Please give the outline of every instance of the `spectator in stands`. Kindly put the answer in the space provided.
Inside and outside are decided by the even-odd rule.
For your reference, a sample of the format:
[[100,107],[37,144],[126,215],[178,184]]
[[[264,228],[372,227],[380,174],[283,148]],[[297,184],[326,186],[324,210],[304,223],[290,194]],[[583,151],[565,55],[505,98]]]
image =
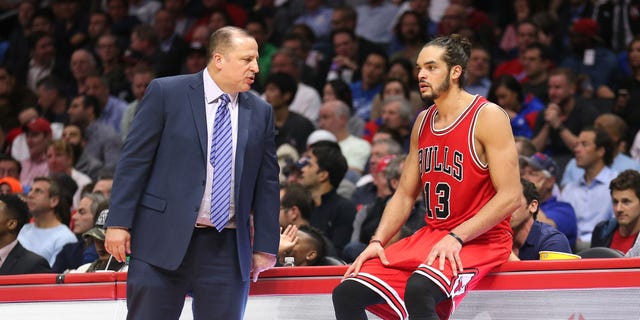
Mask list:
[[375,96],[371,106],[371,113],[370,117],[371,121],[367,124],[367,128],[371,128],[372,123],[377,125],[381,123],[382,110],[384,101],[391,97],[402,98],[408,100],[410,105],[409,118],[410,116],[410,122],[413,122],[414,117],[424,108],[424,103],[417,92],[409,88],[406,79],[404,80],[399,78],[391,77],[390,72],[388,72],[382,88],[381,92]]
[[349,107],[350,115],[347,126],[350,134],[360,138],[363,134],[365,125],[364,120],[354,115],[353,105],[353,101],[350,86],[341,79],[335,79],[326,82],[322,92],[322,102],[324,103],[337,100],[344,102]]
[[[190,45],[188,50],[186,56],[183,69],[183,74],[189,74],[196,73],[202,70],[206,67],[207,63],[207,56],[206,41],[202,42],[193,41]],[[208,30],[206,34],[209,34]]]
[[602,46],[598,33],[599,25],[595,20],[583,18],[574,21],[569,32],[571,52],[560,62],[560,66],[569,68],[578,74],[586,74],[589,78],[588,86],[593,90],[594,97],[606,99],[611,99],[615,97],[613,89],[619,73],[618,64],[616,56],[612,51]]
[[529,157],[536,153],[536,149],[530,139],[523,137],[519,136],[515,136],[517,137],[514,137],[516,145],[516,148],[518,152],[518,155],[521,156]]
[[358,16],[367,18],[357,19],[356,30],[356,34],[366,39],[383,47],[386,47],[391,40],[392,36],[393,23],[395,19],[398,8],[395,4],[382,0],[367,0],[366,2],[359,5],[355,8]]
[[361,76],[361,67],[368,55],[371,51],[367,51],[359,45],[359,41],[352,29],[341,28],[343,29],[334,29],[331,37],[334,51],[334,56],[330,59],[327,75],[327,81],[337,79],[341,79],[348,84],[360,80]]
[[22,168],[21,163],[9,155],[0,152],[0,178],[11,177],[19,180]]
[[502,75],[508,74],[514,76],[519,81],[524,80],[526,76],[523,65],[523,57],[527,47],[536,41],[538,36],[538,27],[532,20],[527,19],[517,22],[516,32],[517,52],[517,57],[499,64],[495,69],[493,73],[493,78],[496,79]]
[[124,65],[122,63],[122,51],[119,46],[117,37],[112,34],[104,34],[97,39],[96,48],[95,50],[102,66],[102,75],[106,80],[110,89],[110,94],[114,96],[121,97],[125,96],[128,90],[127,85],[129,84],[126,77]]
[[301,80],[302,82],[311,86],[319,92],[321,92],[325,83],[326,74],[321,74],[321,68],[326,62],[327,57],[323,54],[316,50],[312,50],[312,44],[305,38],[297,34],[289,34],[284,37],[281,48],[292,52],[299,60],[304,62],[301,68]]
[[268,78],[265,84],[265,89],[264,94],[266,101],[270,103],[274,110],[274,117],[276,132],[275,139],[277,148],[284,144],[291,144],[301,155],[306,149],[306,141],[308,137],[315,129],[313,124],[310,120],[294,111],[289,110],[291,103],[295,97],[298,85],[295,79],[290,75],[286,73],[272,73]]
[[[149,84],[155,77],[155,75],[151,69],[147,68],[141,68],[134,71],[133,79],[131,85],[131,91],[135,100],[129,103],[123,114],[120,126],[122,139],[125,140],[130,129],[130,127],[137,109],[138,104],[144,95],[145,91]],[[197,71],[205,69],[203,64],[203,67]]]
[[400,15],[396,23],[393,24],[393,40],[389,46],[388,52],[391,59],[399,58],[403,58],[411,61],[415,60],[425,41],[428,40],[426,28],[427,24],[421,14],[415,11],[406,11]]
[[77,186],[77,190],[73,196],[72,208],[76,208],[80,201],[82,190],[85,186],[91,183],[93,181],[87,175],[73,168],[74,159],[73,156],[73,150],[72,146],[63,140],[52,140],[47,148],[46,154],[48,170],[50,174],[62,173],[70,176],[75,182]]
[[26,107],[35,106],[37,99],[34,93],[30,90],[21,82],[16,79],[8,67],[0,65],[0,127],[7,131],[20,126],[18,119],[18,115],[19,111]]
[[97,192],[103,194],[106,198],[110,198],[111,192],[112,192],[113,180],[113,176],[111,175],[104,175],[100,177],[99,177],[96,182],[92,191],[93,192]]
[[187,34],[187,32],[195,21],[193,17],[187,14],[185,9],[187,4],[187,0],[163,0],[163,8],[169,11],[169,12],[173,17],[175,21],[175,33],[183,37]]
[[90,75],[85,80],[86,94],[96,97],[99,103],[100,111],[100,115],[96,120],[114,128],[118,132],[120,132],[120,126],[123,114],[127,107],[126,101],[111,95],[109,85],[106,78],[96,75]]
[[85,49],[78,49],[71,54],[70,65],[70,70],[74,80],[75,80],[74,87],[71,91],[72,94],[82,93],[80,94],[86,93],[86,85],[85,81],[89,75],[94,74],[98,74],[98,69],[96,60],[92,53]]
[[29,217],[29,212],[26,203],[16,195],[10,195],[0,194],[0,275],[32,274],[33,273],[48,273],[52,272],[48,262],[41,256],[23,247],[21,243],[17,238],[24,225],[28,223]]
[[75,242],[76,240],[75,236],[67,226],[61,223],[61,215],[57,211],[60,204],[61,196],[61,189],[57,183],[52,179],[44,177],[38,177],[34,181],[26,201],[30,212],[33,218],[33,222],[25,225],[18,235],[18,239],[25,248],[47,259],[50,266],[53,266],[57,255],[65,244]]
[[77,170],[89,176],[93,181],[97,178],[99,171],[103,168],[103,164],[101,161],[87,153],[85,148],[86,142],[83,132],[79,126],[74,124],[68,124],[63,128],[62,138],[64,141],[71,145],[73,151],[74,167]]
[[542,112],[538,113],[534,128],[534,135],[532,140],[538,151],[548,153],[558,162],[559,167],[562,171],[572,155],[572,151],[577,143],[577,136],[583,128],[593,125],[594,121],[598,114],[597,109],[584,98],[576,96],[577,84],[577,79],[574,72],[565,68],[557,68],[552,71],[549,77],[549,103]]
[[[259,58],[258,59],[259,72],[257,76],[258,80],[254,82],[255,90],[261,92],[263,91],[267,77],[270,73],[272,58],[278,49],[276,46],[268,41],[269,30],[265,21],[256,17],[249,19],[245,27],[245,29],[249,34],[255,38],[258,45]],[[303,64],[298,67],[301,69]]]
[[377,188],[371,171],[374,171],[378,166],[380,160],[390,155],[397,156],[403,153],[403,147],[397,142],[388,138],[382,138],[384,139],[373,140],[371,147],[371,153],[368,162],[369,173],[361,177],[356,184],[357,189],[354,192],[351,199],[357,206],[370,204],[375,201],[377,193]]
[[478,45],[474,45],[471,50],[469,61],[465,75],[464,84],[465,90],[472,94],[478,94],[484,97],[487,97],[492,83],[489,77],[490,73],[491,55],[487,48]]
[[28,56],[29,48],[28,37],[33,31],[32,25],[37,6],[34,1],[14,1],[13,5],[17,5],[17,21],[10,26],[11,30],[3,30],[8,32],[5,36],[9,36],[5,39],[10,44],[4,53],[4,59],[0,59],[0,61],[4,61],[11,68],[19,66],[27,65],[30,57]]
[[26,86],[35,93],[38,81],[48,76],[53,75],[63,78],[67,75],[66,69],[67,65],[61,63],[61,55],[56,53],[57,46],[60,46],[60,43],[56,43],[53,36],[49,33],[41,32],[36,32],[29,37],[30,51],[30,59],[29,64],[22,69],[23,74],[16,73],[16,77],[21,81],[26,81]]
[[113,127],[97,121],[101,113],[99,101],[94,96],[86,95],[79,95],[73,99],[68,110],[69,118],[70,123],[75,124],[83,130],[84,135],[86,142],[84,149],[88,154],[102,162],[105,169],[112,170],[115,168],[120,152],[120,147],[122,143],[121,138]]
[[128,9],[128,4],[126,0],[107,0],[107,12],[111,20],[111,32],[118,37],[123,44],[128,44],[131,35],[135,27],[141,23],[137,17],[129,14]]
[[514,235],[513,250],[509,258],[510,261],[525,260],[538,260],[540,251],[550,251],[570,253],[572,252],[566,236],[555,228],[547,224],[537,221],[540,199],[535,185],[531,182],[521,178],[526,205],[521,207],[512,214],[510,222]]
[[76,210],[72,217],[73,223],[72,232],[78,237],[76,242],[66,244],[58,254],[55,263],[52,268],[54,272],[61,273],[71,269],[75,269],[84,264],[94,261],[97,257],[97,253],[94,246],[84,240],[82,235],[94,227],[97,214],[108,207],[108,199],[100,193],[87,193],[82,197]]
[[285,50],[279,50],[273,54],[271,64],[271,73],[283,72],[289,74],[296,80],[298,84],[295,96],[288,109],[308,118],[312,123],[316,123],[318,119],[318,114],[321,103],[321,99],[319,93],[312,87],[304,83],[300,82],[300,73],[303,62],[298,59],[292,52]]
[[6,176],[8,177],[0,178],[0,194],[10,194],[23,195],[24,190],[23,190],[22,186],[19,181],[19,180],[12,177]]
[[326,256],[326,242],[321,231],[318,229],[309,225],[302,225],[294,229],[297,229],[293,241],[289,241],[282,251],[279,249],[278,258],[279,265],[283,265],[285,261],[285,257],[294,257],[294,266],[314,266]]
[[310,221],[311,225],[321,230],[333,243],[339,256],[344,246],[349,242],[353,228],[352,224],[356,211],[355,205],[349,200],[338,195],[335,191],[348,169],[347,161],[340,151],[340,147],[336,142],[320,141],[311,145],[306,157],[301,158],[301,184],[310,191],[315,206],[312,212]]
[[533,129],[538,113],[544,109],[543,103],[535,97],[525,97],[522,87],[518,81],[512,75],[503,75],[494,81],[489,92],[488,100],[492,101],[500,106],[506,111],[509,116],[512,129],[514,136],[522,136],[529,138],[533,138]]
[[550,225],[556,228],[566,236],[572,249],[575,248],[578,234],[576,213],[573,207],[568,202],[562,201],[558,201],[557,197],[553,194],[556,183],[556,175],[559,170],[557,165],[553,159],[541,153],[536,153],[528,157],[521,155],[520,158],[521,177],[533,183],[537,189],[538,197],[538,205],[539,211],[536,220]]
[[53,76],[48,76],[39,81],[36,88],[37,98],[37,105],[41,108],[43,117],[51,123],[66,123],[68,119],[68,116],[66,112],[68,101],[64,88],[63,82],[59,79]]
[[352,182],[356,180],[364,171],[367,160],[370,154],[370,144],[361,138],[351,135],[347,126],[350,115],[349,107],[343,102],[338,100],[334,100],[323,104],[320,109],[320,115],[318,123],[319,128],[331,132],[336,138],[342,152],[347,161],[349,170],[353,172],[347,175],[347,179],[351,174]]
[[25,186],[31,186],[35,178],[41,176],[47,176],[49,172],[47,166],[46,155],[47,147],[52,138],[52,132],[49,122],[43,118],[35,118],[23,126],[23,131],[25,132],[29,151],[29,157],[26,159],[21,161],[21,166],[22,168],[20,178],[21,183]]
[[351,83],[350,87],[352,92],[355,115],[361,118],[365,121],[369,121],[373,100],[376,95],[382,91],[382,85],[388,69],[388,60],[385,54],[381,53],[373,52],[368,54],[361,69],[361,80],[356,82]]
[[[614,145],[613,152],[613,161],[610,166],[613,171],[622,172],[628,169],[636,170],[640,170],[640,162],[631,158],[623,153],[625,148],[624,139],[626,136],[627,125],[623,119],[617,115],[608,113],[609,114],[602,114],[595,119],[594,126],[596,128],[605,131],[610,137]],[[565,168],[561,184],[562,187],[571,182],[579,180],[584,174],[584,170],[576,165],[576,159],[572,158]]]
[[409,146],[410,144],[413,115],[413,111],[409,101],[403,97],[394,96],[390,96],[383,101],[383,103],[381,115],[382,125],[389,129],[393,130],[399,133],[402,138],[404,151],[408,153]]
[[570,203],[576,212],[578,227],[578,241],[576,247],[576,252],[589,247],[593,230],[596,224],[603,220],[607,220],[614,216],[611,204],[611,196],[607,186],[618,173],[609,168],[613,160],[613,153],[614,145],[608,134],[603,130],[590,127],[584,129],[580,132],[574,152],[577,166],[585,170],[585,174],[577,181],[567,184],[563,189],[559,199]]
[[591,240],[591,247],[607,247],[615,249],[625,253],[629,252],[635,242],[637,242],[640,229],[640,173],[636,170],[625,170],[612,180],[609,185],[615,218],[599,222],[594,228]]
[[109,16],[106,12],[102,11],[97,11],[89,13],[89,22],[87,28],[88,46],[94,48],[99,46],[98,41],[101,36],[107,34],[111,34],[111,20]]
[[548,94],[549,90],[548,80],[549,76],[549,69],[553,62],[551,59],[551,54],[548,47],[538,42],[534,42],[526,47],[522,59],[522,63],[526,77],[521,83],[525,96],[532,95],[545,103],[549,102]]
[[119,262],[110,254],[106,251],[104,243],[106,232],[104,228],[109,209],[105,209],[100,212],[95,221],[95,225],[89,230],[82,235],[84,239],[90,243],[89,245],[94,246],[98,258],[91,262],[81,265],[77,269],[72,271],[72,273],[80,273],[84,272],[89,273],[105,270],[116,271],[126,271],[127,267],[127,261]]
[[640,129],[640,108],[636,108],[640,103],[640,35],[636,35],[627,47],[628,63],[631,70],[631,75],[621,78],[617,85],[616,95],[612,109],[613,112],[621,116],[626,121],[629,128],[628,135],[625,139],[628,145],[633,146],[629,148],[631,156],[640,161],[640,150],[634,140]]
[[314,204],[309,190],[297,183],[292,183],[280,188],[280,197],[281,201],[280,210],[279,221],[281,228],[285,228],[290,225],[298,227],[309,224]]
[[187,42],[179,35],[175,33],[175,20],[168,10],[164,9],[160,9],[155,14],[155,20],[153,27],[158,40],[157,65],[162,67],[156,68],[156,70],[160,76],[167,76],[180,74],[182,63],[185,59],[187,48]]
[[333,10],[325,5],[323,1],[315,0],[308,1],[304,1],[304,6],[301,15],[293,22],[296,24],[305,24],[311,28],[315,36],[318,43],[323,43],[328,42],[331,31],[331,26],[330,22],[333,14]]

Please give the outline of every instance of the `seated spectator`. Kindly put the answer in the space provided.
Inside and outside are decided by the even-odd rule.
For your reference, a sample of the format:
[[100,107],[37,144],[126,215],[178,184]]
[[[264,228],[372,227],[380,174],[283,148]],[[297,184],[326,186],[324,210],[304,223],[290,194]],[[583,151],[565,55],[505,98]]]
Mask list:
[[312,266],[325,257],[326,244],[321,231],[309,225],[302,225],[298,227],[293,226],[285,230],[283,234],[286,234],[284,243],[281,236],[281,242],[278,255],[278,261],[280,265],[284,265],[286,257],[293,257],[294,266]]
[[392,96],[385,99],[382,104],[381,121],[382,126],[399,133],[402,138],[403,142],[402,146],[405,153],[409,152],[411,136],[411,129],[413,125],[412,119],[413,119],[412,109],[409,101],[402,97]]
[[83,238],[93,244],[98,255],[97,259],[89,263],[83,265],[72,271],[72,273],[88,273],[100,271],[126,271],[127,262],[119,262],[110,254],[106,251],[104,244],[106,232],[104,226],[109,210],[106,209],[101,211],[95,223],[95,226],[83,234]]
[[75,169],[89,176],[92,180],[96,180],[100,171],[102,170],[103,166],[102,162],[88,153],[85,148],[86,142],[83,130],[78,125],[69,123],[65,125],[62,135],[62,139],[67,143],[71,145],[73,152],[73,157],[74,161],[73,165]]
[[554,188],[556,188],[556,175],[558,171],[558,167],[553,159],[541,153],[536,153],[529,157],[521,156],[521,164],[520,165],[522,178],[533,183],[536,187],[538,194],[538,204],[539,210],[536,220],[550,225],[556,228],[566,236],[571,247],[575,248],[578,231],[576,213],[569,202],[559,201],[554,194]]
[[293,183],[280,188],[280,202],[281,200],[279,220],[281,228],[286,228],[291,225],[298,227],[300,226],[309,224],[309,222],[314,205],[309,190],[305,189],[301,184]]
[[25,225],[20,231],[18,235],[18,239],[23,246],[46,259],[51,267],[53,266],[57,255],[65,244],[75,242],[76,238],[69,228],[61,222],[62,218],[58,211],[61,204],[61,189],[55,181],[49,178],[43,177],[36,177],[27,198],[27,204],[34,222]]
[[[149,83],[155,78],[155,74],[149,68],[142,68],[134,70],[133,79],[131,85],[131,89],[134,99],[127,107],[123,114],[120,125],[122,140],[124,141],[128,133],[139,103],[143,96]],[[204,67],[198,70],[198,71],[203,70]]]
[[616,177],[617,173],[609,168],[613,160],[613,142],[607,133],[602,130],[591,128],[586,128],[580,132],[577,144],[574,151],[577,165],[585,170],[585,174],[577,181],[569,183],[563,189],[559,199],[570,203],[576,212],[578,227],[578,242],[576,248],[577,252],[589,247],[593,231],[597,223],[603,220],[609,220],[613,215],[611,203],[611,195],[608,189],[609,183]]
[[346,160],[340,151],[340,147],[337,143],[328,141],[320,141],[313,144],[309,147],[308,156],[301,158],[301,184],[310,191],[313,199],[314,205],[310,220],[311,225],[321,230],[333,243],[339,256],[343,248],[349,241],[353,228],[352,224],[356,211],[355,205],[349,200],[337,194],[336,190],[348,169]]
[[382,85],[388,69],[388,59],[385,54],[377,52],[371,52],[366,57],[361,69],[361,80],[356,82],[351,83],[350,87],[352,92],[355,115],[366,121],[372,120],[370,115],[374,98],[378,94],[382,91]]
[[11,177],[20,180],[20,175],[22,168],[21,163],[9,155],[0,152],[0,178]]
[[513,250],[509,258],[510,261],[525,260],[539,260],[539,251],[552,251],[570,253],[572,252],[566,236],[555,228],[547,224],[536,221],[538,213],[539,197],[538,193],[534,184],[522,178],[523,193],[526,200],[526,206],[521,206],[517,211],[512,214],[510,222],[514,235]]
[[424,103],[417,92],[411,90],[405,82],[405,81],[399,78],[394,78],[387,76],[382,88],[382,91],[374,97],[371,109],[371,122],[374,122],[379,125],[381,122],[383,104],[390,98],[394,97],[403,98],[409,101],[410,106],[409,121],[412,122],[416,115],[422,110]]
[[0,275],[9,275],[39,273],[52,273],[51,269],[46,259],[24,248],[17,238],[23,226],[28,223],[29,217],[28,207],[25,202],[16,195],[10,195],[0,194]]
[[76,211],[72,216],[73,226],[72,230],[78,240],[75,242],[66,244],[58,254],[55,263],[52,268],[54,272],[61,273],[71,269],[75,269],[84,264],[94,261],[97,257],[95,247],[86,242],[82,235],[86,232],[93,228],[99,212],[108,207],[108,201],[106,197],[99,193],[89,193],[84,195],[80,201]]
[[22,168],[20,178],[21,183],[25,186],[31,186],[35,177],[44,176],[49,174],[46,158],[47,147],[52,138],[52,131],[49,122],[43,118],[36,118],[29,122],[23,127],[23,131],[26,133],[27,143],[29,150],[29,158],[22,161],[21,164]]
[[63,173],[70,176],[76,183],[77,189],[73,195],[73,203],[72,208],[76,208],[80,200],[82,190],[84,186],[92,182],[91,178],[79,171],[73,168],[74,159],[73,156],[73,150],[70,144],[67,143],[63,140],[53,140],[47,148],[47,163],[50,174]]
[[[619,172],[629,169],[636,170],[640,170],[640,162],[631,158],[623,153],[624,145],[624,140],[626,136],[627,126],[625,120],[614,114],[602,114],[595,119],[594,127],[604,130],[610,137],[614,144],[613,153],[613,161],[610,166],[612,170]],[[566,167],[562,179],[561,186],[563,187],[569,183],[580,179],[584,174],[584,169],[578,167],[574,158],[569,161]]]
[[120,126],[123,114],[127,107],[127,103],[125,101],[110,94],[110,88],[106,78],[96,75],[89,75],[85,80],[86,94],[96,97],[99,103],[100,112],[96,120],[97,121],[108,125],[118,132],[120,132]]
[[7,176],[9,177],[0,178],[0,194],[5,194],[3,195],[12,194],[21,195],[23,194],[23,190],[22,186],[18,180],[12,177]]
[[533,130],[538,112],[542,111],[544,107],[543,103],[536,98],[531,96],[525,97],[523,91],[522,87],[518,81],[511,75],[503,75],[494,81],[489,91],[488,99],[502,107],[506,111],[509,116],[514,136],[523,136],[530,139],[533,137]]
[[356,184],[357,188],[351,198],[351,199],[357,206],[370,204],[376,200],[377,188],[371,171],[374,171],[377,167],[379,162],[387,156],[392,155],[399,155],[403,153],[402,146],[395,141],[387,138],[384,138],[373,141],[371,149],[371,156],[370,154],[368,165],[370,173],[367,174],[361,177]]
[[464,87],[470,94],[477,94],[487,98],[492,83],[489,77],[490,74],[491,58],[490,52],[486,48],[476,45],[471,48],[467,70],[464,81]]
[[109,199],[112,191],[113,181],[113,176],[111,175],[105,175],[107,174],[100,176],[96,182],[92,190],[92,192],[97,192],[102,194]]
[[613,206],[614,214],[614,218],[600,222],[594,228],[591,241],[591,247],[607,247],[618,250],[624,253],[628,253],[637,241],[640,229],[640,173],[636,170],[626,170],[613,179],[609,185]]
[[330,131],[336,138],[342,153],[346,159],[349,167],[350,172],[347,177],[354,183],[364,171],[365,166],[370,153],[370,144],[363,139],[350,134],[347,126],[350,115],[349,107],[343,101],[335,100],[323,104],[320,109],[320,118],[318,124],[319,128]]
[[322,102],[324,103],[337,100],[344,102],[349,107],[350,115],[347,126],[350,134],[357,137],[363,136],[365,123],[360,117],[354,116],[353,101],[350,86],[341,79],[332,79],[334,80],[327,81],[322,92]]

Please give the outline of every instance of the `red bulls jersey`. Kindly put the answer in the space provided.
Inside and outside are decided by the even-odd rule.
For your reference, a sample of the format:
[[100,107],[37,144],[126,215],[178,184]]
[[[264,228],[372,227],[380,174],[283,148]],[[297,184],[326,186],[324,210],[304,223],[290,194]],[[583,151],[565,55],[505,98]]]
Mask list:
[[[476,95],[473,101],[459,117],[446,128],[434,129],[435,118],[438,112],[435,105],[429,108],[420,126],[418,147],[419,165],[419,172],[423,189],[422,192],[427,210],[425,218],[427,224],[436,229],[451,230],[476,214],[496,193],[489,174],[489,169],[486,163],[482,163],[475,151],[474,134],[477,118],[480,110],[488,101],[483,97]],[[507,218],[490,231],[506,230],[510,232],[509,222]]]

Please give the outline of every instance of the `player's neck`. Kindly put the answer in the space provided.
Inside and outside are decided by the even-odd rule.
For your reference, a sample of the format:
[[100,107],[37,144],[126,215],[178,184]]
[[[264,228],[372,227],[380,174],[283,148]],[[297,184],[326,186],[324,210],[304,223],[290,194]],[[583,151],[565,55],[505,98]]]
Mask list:
[[434,102],[438,109],[438,114],[439,120],[448,123],[455,120],[469,105],[473,99],[474,96],[455,86],[445,93],[442,93]]

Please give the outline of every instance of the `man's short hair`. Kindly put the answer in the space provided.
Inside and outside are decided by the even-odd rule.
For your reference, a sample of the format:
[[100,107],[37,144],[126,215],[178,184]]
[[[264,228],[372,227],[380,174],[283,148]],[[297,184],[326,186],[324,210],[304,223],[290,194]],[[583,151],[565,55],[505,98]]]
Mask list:
[[8,161],[9,162],[13,162],[17,168],[18,174],[19,175],[20,175],[22,168],[21,162],[16,159],[10,155],[2,153],[0,153],[0,162]]
[[386,138],[384,139],[380,139],[372,142],[372,147],[379,144],[383,144],[387,146],[387,154],[394,155],[399,155],[403,153],[404,151],[402,145],[400,144],[396,141],[392,139],[388,139]]
[[316,258],[308,262],[309,265],[314,265],[322,258],[326,255],[326,245],[327,247],[326,241],[321,231],[313,226],[307,225],[302,225],[298,227],[298,230],[307,234],[311,237],[312,245],[316,251]]
[[[526,200],[527,206],[529,205],[535,200],[539,202],[540,200],[540,196],[535,185],[531,182],[523,178],[520,179],[523,189],[523,194]],[[537,215],[539,210],[535,210],[537,211],[533,213],[533,217],[535,221],[537,219]]]
[[14,232],[17,235],[25,224],[29,223],[29,210],[26,202],[22,200],[19,196],[11,194],[0,194],[0,201],[4,203],[6,207],[6,212],[9,216],[10,219],[16,219],[18,225]]
[[239,28],[231,26],[226,26],[219,29],[212,33],[209,39],[209,43],[208,58],[212,57],[214,52],[218,52],[222,54],[226,54],[227,50],[233,47],[233,39],[239,36],[253,38],[252,36],[248,34],[246,30]]
[[313,200],[311,195],[309,191],[305,187],[301,185],[296,183],[292,183],[284,188],[285,193],[281,201],[281,207],[289,209],[287,208],[297,207],[299,210],[303,219],[310,222],[311,217],[311,213],[314,207]]
[[541,60],[544,61],[548,61],[552,59],[552,55],[551,50],[548,46],[543,44],[539,42],[535,42],[530,44],[526,47],[525,51],[537,49],[539,51]]
[[85,109],[90,108],[92,109],[94,113],[95,119],[99,119],[101,112],[100,103],[97,97],[96,97],[92,95],[80,95],[80,97],[82,97],[83,108]]
[[402,120],[404,120],[406,125],[410,124],[413,117],[411,104],[409,100],[404,97],[393,96],[384,99],[383,103],[383,109],[384,106],[393,102],[399,102],[399,107],[398,111],[400,116]]
[[611,193],[615,191],[633,190],[636,196],[636,197],[640,199],[640,174],[637,170],[633,170],[629,169],[622,172],[610,182],[609,188]]
[[588,132],[590,131],[595,133],[595,138],[594,142],[596,146],[596,149],[600,148],[604,148],[605,154],[604,152],[603,160],[606,166],[609,166],[613,163],[615,147],[613,140],[606,131],[602,129],[596,128],[590,126],[583,129],[582,132]]
[[297,81],[290,75],[286,73],[281,72],[277,72],[269,75],[265,83],[265,87],[270,84],[274,85],[279,89],[282,94],[290,93],[290,98],[286,102],[287,106],[291,104],[296,94],[298,85]]
[[339,145],[335,142],[322,140],[324,141],[319,141],[309,146],[310,151],[317,159],[319,170],[328,171],[330,184],[335,188],[337,188],[344,177],[348,169],[348,165],[346,159],[342,153]]
[[578,78],[575,72],[572,70],[568,68],[555,68],[550,71],[549,77],[561,75],[565,77],[565,78],[569,84],[576,85],[578,82]]

